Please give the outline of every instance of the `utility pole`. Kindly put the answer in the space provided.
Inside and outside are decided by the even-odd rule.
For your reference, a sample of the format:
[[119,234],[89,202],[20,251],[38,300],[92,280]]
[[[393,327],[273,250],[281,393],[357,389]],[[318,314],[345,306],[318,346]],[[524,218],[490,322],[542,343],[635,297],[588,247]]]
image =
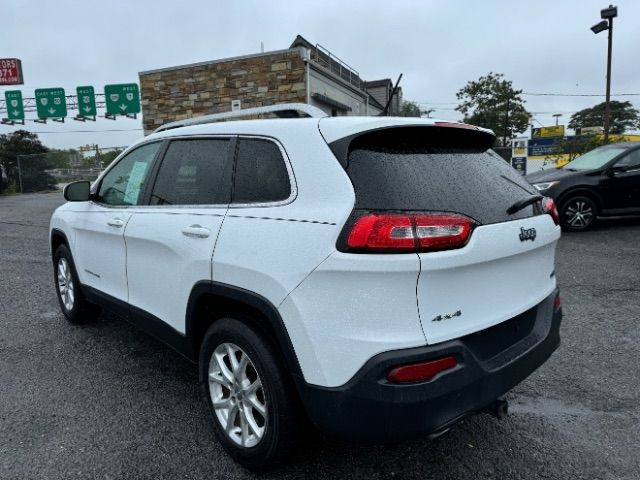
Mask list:
[[503,138],[503,146],[506,146],[507,131],[508,127],[509,115],[510,102],[510,98],[508,97],[507,99],[504,125]]
[[20,159],[21,155],[17,155],[17,161],[18,173],[19,181],[20,193],[23,193],[23,188],[21,170],[21,166]]
[[617,7],[609,4],[609,7],[601,10],[601,17],[603,20],[590,28],[595,35],[603,31],[608,30],[607,70],[606,83],[606,96],[604,116],[604,142],[608,143],[609,138],[610,118],[610,98],[611,76],[612,50],[613,19],[617,16]]
[[608,143],[609,136],[610,120],[610,99],[611,77],[612,44],[613,17],[609,18],[608,39],[607,73],[606,92],[605,110],[604,127],[604,142]]

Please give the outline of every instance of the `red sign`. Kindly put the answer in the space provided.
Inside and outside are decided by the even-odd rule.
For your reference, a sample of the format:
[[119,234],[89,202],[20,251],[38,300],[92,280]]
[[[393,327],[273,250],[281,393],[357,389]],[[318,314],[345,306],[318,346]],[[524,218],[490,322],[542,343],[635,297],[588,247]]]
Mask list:
[[20,59],[10,58],[5,59],[0,59],[0,85],[11,85],[24,84],[23,79],[21,63]]

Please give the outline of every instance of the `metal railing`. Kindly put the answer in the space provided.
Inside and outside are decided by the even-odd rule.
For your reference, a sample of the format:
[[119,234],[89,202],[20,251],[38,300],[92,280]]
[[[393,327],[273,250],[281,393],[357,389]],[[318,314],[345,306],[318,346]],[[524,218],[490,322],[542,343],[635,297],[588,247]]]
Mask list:
[[359,72],[334,55],[327,49],[316,43],[315,49],[311,49],[311,59],[321,66],[322,66],[359,89],[362,89],[362,81],[359,75]]

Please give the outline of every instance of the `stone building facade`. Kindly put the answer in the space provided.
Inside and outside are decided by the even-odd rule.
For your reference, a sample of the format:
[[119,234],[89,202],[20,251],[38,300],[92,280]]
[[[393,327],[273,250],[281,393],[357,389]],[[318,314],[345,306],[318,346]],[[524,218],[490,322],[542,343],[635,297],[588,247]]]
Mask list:
[[329,115],[377,115],[385,107],[365,89],[367,83],[361,80],[358,73],[328,52],[298,36],[289,49],[143,72],[139,73],[143,121],[145,134],[168,122],[209,114],[229,111],[235,108],[247,108],[295,102],[312,104],[322,109]]

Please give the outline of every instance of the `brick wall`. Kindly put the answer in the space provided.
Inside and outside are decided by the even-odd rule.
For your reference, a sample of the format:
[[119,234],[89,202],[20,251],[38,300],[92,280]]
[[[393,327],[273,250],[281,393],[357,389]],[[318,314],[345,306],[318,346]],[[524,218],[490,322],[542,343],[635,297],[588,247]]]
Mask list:
[[140,73],[140,82],[142,102],[143,125],[146,135],[162,124],[172,121],[213,113],[231,111],[231,100],[241,100],[243,108],[271,105],[281,103],[300,102],[304,103],[306,99],[305,66],[299,50],[295,49],[287,51],[162,70],[158,71]]

